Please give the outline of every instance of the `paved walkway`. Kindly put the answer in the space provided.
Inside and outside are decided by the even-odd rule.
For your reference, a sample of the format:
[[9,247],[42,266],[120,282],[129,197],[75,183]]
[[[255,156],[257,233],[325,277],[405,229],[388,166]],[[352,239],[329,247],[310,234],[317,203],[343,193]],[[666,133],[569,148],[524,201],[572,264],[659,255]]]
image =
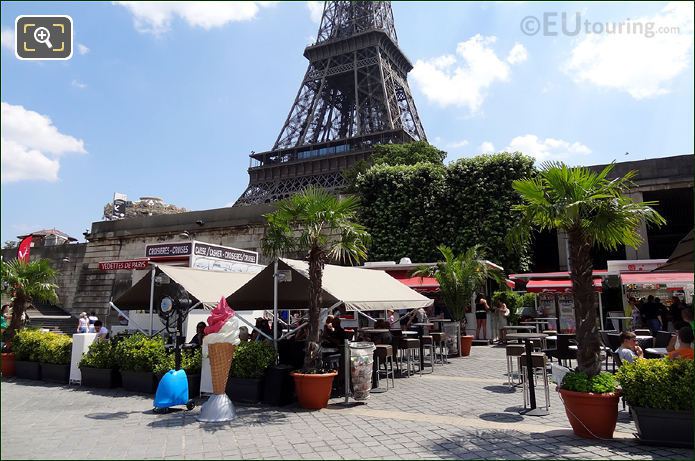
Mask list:
[[100,459],[161,458],[304,459],[462,459],[693,459],[693,450],[639,445],[631,434],[636,430],[628,412],[620,410],[615,440],[603,441],[581,439],[573,436],[557,393],[551,390],[550,416],[542,417],[523,417],[517,413],[522,404],[521,390],[504,387],[506,366],[503,348],[473,347],[472,357],[452,360],[451,364],[437,367],[434,374],[397,379],[395,388],[381,394],[373,394],[367,404],[345,408],[335,399],[327,410],[306,411],[294,406],[281,408],[237,405],[238,419],[226,425],[204,425],[195,420],[198,410],[158,415],[151,412],[151,397],[126,393],[122,390],[103,391],[11,379],[2,382],[2,438],[2,459]]

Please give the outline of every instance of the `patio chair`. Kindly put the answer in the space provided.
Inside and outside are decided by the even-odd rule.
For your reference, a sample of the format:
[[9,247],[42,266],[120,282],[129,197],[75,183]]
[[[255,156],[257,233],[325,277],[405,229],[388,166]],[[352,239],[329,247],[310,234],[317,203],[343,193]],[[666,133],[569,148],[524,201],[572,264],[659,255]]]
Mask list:
[[543,352],[549,357],[557,359],[559,364],[562,365],[565,360],[564,366],[571,368],[571,360],[576,360],[577,354],[576,350],[570,349],[570,345],[574,342],[576,336],[573,334],[558,334],[557,336],[556,347],[552,349],[544,349]]
[[669,331],[658,331],[654,340],[654,348],[666,348],[671,339],[672,335]]
[[[376,345],[375,353],[377,370],[376,374],[377,380],[377,387],[379,387],[380,377],[382,370],[385,374],[386,388],[388,391],[389,385],[389,374],[391,378],[392,385],[395,389],[395,370],[393,358],[393,349],[391,345]],[[383,363],[383,370],[380,368]]]
[[634,332],[637,336],[649,336],[652,334],[650,330],[648,329],[635,329]]
[[[549,386],[547,368],[547,356],[543,353],[531,353],[532,365],[534,379],[538,378],[535,372],[540,371],[543,379],[545,402],[545,406],[546,410],[550,407]],[[519,362],[521,366],[521,376],[523,385],[524,403],[524,408],[527,408],[527,402],[529,398],[527,395],[529,383],[528,382],[526,358],[526,353],[524,352],[519,358]]]
[[[614,352],[620,345],[620,335],[616,332],[612,330],[600,330],[602,345],[604,351],[606,355],[606,371],[608,371],[608,356],[613,357]],[[615,372],[616,364],[615,360],[613,360],[613,372]]]
[[[511,388],[515,383],[513,379],[515,357],[518,364],[518,358],[524,353],[525,349],[525,345],[515,344],[506,345],[507,372],[508,380],[508,384]],[[519,370],[519,384],[521,381],[520,370],[521,366],[516,366]]]

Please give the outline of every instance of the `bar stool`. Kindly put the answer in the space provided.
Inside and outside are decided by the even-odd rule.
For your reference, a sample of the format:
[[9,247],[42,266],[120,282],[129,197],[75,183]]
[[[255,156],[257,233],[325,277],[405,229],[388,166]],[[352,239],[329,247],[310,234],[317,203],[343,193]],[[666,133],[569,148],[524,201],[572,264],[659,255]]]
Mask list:
[[[506,346],[507,370],[508,379],[508,383],[510,387],[514,385],[512,377],[512,373],[514,372],[514,357],[518,358],[525,350],[525,346],[518,344],[511,344]],[[519,374],[521,371],[520,366],[518,366],[519,370]],[[521,376],[519,379],[519,383],[521,383]]]
[[[535,380],[537,370],[541,370],[543,379],[545,402],[545,408],[548,409],[550,405],[549,394],[549,386],[547,370],[547,356],[543,353],[534,353],[531,354],[534,379]],[[527,390],[528,384],[527,380],[526,359],[526,353],[524,352],[519,357],[519,361],[521,368],[521,373],[523,386],[524,400],[524,408],[527,408]]]
[[420,376],[422,372],[419,361],[419,353],[420,343],[419,339],[402,337],[399,342],[399,349],[401,365],[404,358],[406,361],[406,366],[407,376],[411,377],[411,368],[415,373],[414,367],[417,362],[419,370],[418,369]]
[[377,369],[377,387],[379,386],[381,370],[381,364],[384,364],[384,369],[386,381],[386,388],[388,391],[389,385],[389,374],[391,377],[392,385],[395,389],[395,371],[393,357],[393,349],[391,345],[376,345],[375,355],[377,359],[376,363]]
[[[429,335],[425,335],[420,338],[423,348],[423,356],[425,350],[429,349],[429,363],[433,372],[434,371],[435,357],[435,352],[433,336]],[[424,360],[424,356],[422,359]]]
[[[445,333],[441,332],[432,332],[430,335],[433,341],[435,349],[435,360],[438,354],[441,365],[446,363],[446,357],[444,352],[446,348],[446,337]],[[437,347],[439,348],[439,352],[437,354]]]

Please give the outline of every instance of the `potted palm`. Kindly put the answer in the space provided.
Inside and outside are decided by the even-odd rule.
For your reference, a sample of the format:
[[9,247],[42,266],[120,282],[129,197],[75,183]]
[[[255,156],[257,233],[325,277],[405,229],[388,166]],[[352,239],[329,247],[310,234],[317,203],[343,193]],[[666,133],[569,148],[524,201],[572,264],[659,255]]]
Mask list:
[[615,375],[621,386],[624,397],[629,406],[636,426],[639,439],[644,442],[660,445],[688,447],[693,448],[693,395],[695,395],[695,361],[681,359],[679,360],[637,360],[633,363],[624,363]]
[[309,321],[303,368],[292,374],[299,403],[305,408],[317,409],[327,406],[333,380],[337,374],[334,370],[329,372],[322,369],[320,340],[321,330],[319,320],[322,303],[322,277],[324,265],[331,260],[345,261],[357,263],[366,258],[366,246],[369,240],[369,235],[363,227],[355,221],[359,201],[353,196],[339,198],[321,189],[312,187],[277,203],[277,211],[265,215],[268,226],[262,243],[265,254],[275,258],[288,253],[305,252],[305,257],[309,264]]
[[36,329],[28,328],[24,328],[14,334],[13,343],[13,351],[15,355],[16,376],[20,378],[37,380],[41,379],[40,354],[42,339],[46,334]]
[[51,267],[49,260],[43,259],[27,262],[15,259],[8,261],[0,261],[0,278],[3,282],[2,287],[2,294],[7,293],[11,297],[12,313],[10,324],[5,332],[6,350],[2,351],[3,376],[8,371],[12,370],[15,359],[15,352],[12,348],[14,335],[24,324],[26,318],[25,313],[33,300],[57,302],[56,286],[54,282],[57,272]]
[[106,388],[111,388],[119,386],[120,376],[116,368],[116,362],[114,352],[114,348],[110,341],[100,340],[92,343],[89,348],[87,353],[83,356],[79,364],[81,375],[81,384],[87,387]]
[[158,364],[165,360],[164,338],[157,336],[150,338],[140,333],[136,333],[123,339],[117,343],[115,350],[116,362],[121,372],[123,387],[127,390],[153,394],[156,389],[156,383],[154,371]]
[[49,332],[42,335],[39,351],[39,357],[41,368],[41,377],[45,381],[64,383],[68,383],[70,371],[70,364],[72,348],[72,338],[67,335]]
[[[500,281],[503,277],[498,271],[492,268],[484,261],[485,255],[479,246],[474,246],[457,256],[449,246],[441,245],[437,248],[445,259],[434,266],[423,266],[417,269],[413,275],[434,277],[439,284],[442,297],[451,314],[454,321],[459,322],[461,332],[465,326],[466,314],[470,311],[472,294],[489,279]],[[472,345],[473,335],[462,335],[458,340],[458,346],[459,356],[468,356]]]
[[[612,437],[617,417],[618,394],[614,386],[600,385],[601,392],[591,392],[594,380],[598,378],[601,367],[601,342],[597,325],[597,308],[593,285],[592,247],[614,250],[620,245],[638,247],[642,240],[638,230],[643,221],[660,226],[666,220],[652,208],[655,202],[636,202],[628,194],[636,174],[633,170],[621,178],[611,179],[607,178],[613,168],[612,164],[597,172],[581,167],[572,168],[556,161],[544,163],[536,178],[513,181],[513,187],[521,196],[523,203],[512,208],[519,216],[509,235],[509,243],[526,245],[530,240],[532,229],[564,231],[567,235],[578,348],[576,377],[571,372],[566,375],[560,390],[567,414],[575,434],[582,436]],[[581,420],[574,416],[587,401],[593,401],[598,406],[606,406],[605,410],[588,412]],[[610,414],[612,429],[601,432],[598,416]],[[568,383],[584,379],[589,380],[589,385],[576,387]]]
[[253,342],[243,342],[236,348],[227,385],[226,391],[231,400],[248,403],[256,403],[262,400],[263,396],[264,382],[264,378],[267,368],[276,363],[276,354],[272,345],[267,342],[255,341]]

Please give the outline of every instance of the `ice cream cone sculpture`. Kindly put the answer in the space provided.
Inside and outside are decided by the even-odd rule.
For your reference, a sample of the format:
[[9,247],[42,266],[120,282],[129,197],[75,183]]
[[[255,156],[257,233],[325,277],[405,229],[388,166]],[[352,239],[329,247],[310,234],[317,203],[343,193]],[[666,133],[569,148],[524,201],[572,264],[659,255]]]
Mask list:
[[234,351],[236,346],[228,343],[216,343],[208,345],[208,353],[210,362],[213,392],[215,394],[224,394],[233,357]]

